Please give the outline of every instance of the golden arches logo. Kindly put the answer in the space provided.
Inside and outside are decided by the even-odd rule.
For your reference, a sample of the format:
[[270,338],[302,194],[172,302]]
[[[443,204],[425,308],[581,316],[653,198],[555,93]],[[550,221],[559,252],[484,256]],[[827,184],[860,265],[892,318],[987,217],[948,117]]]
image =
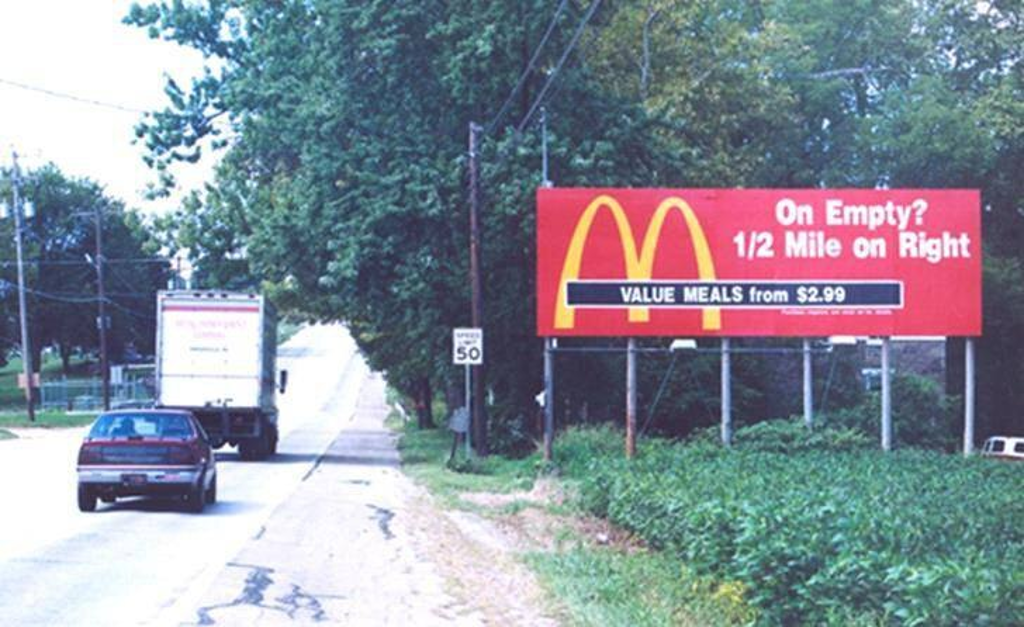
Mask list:
[[[578,280],[585,246],[596,215],[603,208],[608,209],[614,218],[622,248],[628,280],[642,281],[651,279],[655,256],[662,229],[667,215],[674,209],[679,211],[685,220],[696,259],[699,280],[714,280],[716,276],[712,256],[702,226],[690,206],[682,198],[670,197],[661,202],[648,225],[638,254],[634,233],[624,210],[617,200],[608,195],[600,195],[591,201],[575,226],[564,261],[557,294],[554,325],[556,329],[572,329],[575,325],[575,310],[568,306],[566,294],[568,282]],[[717,308],[704,308],[702,312],[702,325],[704,330],[721,330],[721,311]],[[628,315],[629,322],[640,323],[649,321],[649,307],[630,307]]]

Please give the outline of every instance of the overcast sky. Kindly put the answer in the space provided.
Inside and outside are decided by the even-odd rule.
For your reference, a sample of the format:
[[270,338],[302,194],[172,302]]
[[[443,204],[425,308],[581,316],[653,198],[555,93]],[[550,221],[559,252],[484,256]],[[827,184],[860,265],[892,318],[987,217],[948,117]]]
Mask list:
[[[104,185],[108,193],[148,212],[161,212],[173,207],[177,200],[147,201],[141,196],[147,182],[156,179],[141,160],[142,148],[132,144],[134,127],[142,114],[77,102],[13,86],[2,81],[9,81],[138,110],[160,109],[167,103],[163,91],[165,73],[184,83],[201,71],[203,60],[200,54],[174,44],[149,39],[144,30],[120,23],[132,2],[128,0],[5,0],[0,3],[0,164],[10,165],[12,148],[17,149],[22,166],[34,167],[52,161],[66,173],[90,178]],[[199,187],[211,171],[209,158],[203,163],[178,169],[184,187]]]

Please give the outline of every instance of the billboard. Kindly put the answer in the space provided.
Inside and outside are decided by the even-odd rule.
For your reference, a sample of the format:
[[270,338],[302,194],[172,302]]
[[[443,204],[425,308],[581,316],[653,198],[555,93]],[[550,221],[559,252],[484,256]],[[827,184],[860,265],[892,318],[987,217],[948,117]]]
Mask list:
[[540,336],[810,336],[845,335],[975,336],[981,334],[981,276],[980,195],[977,190],[751,189],[646,189],[548,188],[537,191],[537,329]]

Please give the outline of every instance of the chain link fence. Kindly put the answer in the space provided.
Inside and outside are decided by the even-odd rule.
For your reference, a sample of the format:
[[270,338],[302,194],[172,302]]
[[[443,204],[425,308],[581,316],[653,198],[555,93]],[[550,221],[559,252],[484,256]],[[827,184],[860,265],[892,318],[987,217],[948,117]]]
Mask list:
[[[44,381],[40,385],[41,405],[44,410],[70,411],[102,411],[103,401],[102,379],[94,379],[67,379]],[[148,372],[143,376],[124,376],[117,372],[110,383],[110,409],[147,407],[152,406],[155,401],[155,381]]]

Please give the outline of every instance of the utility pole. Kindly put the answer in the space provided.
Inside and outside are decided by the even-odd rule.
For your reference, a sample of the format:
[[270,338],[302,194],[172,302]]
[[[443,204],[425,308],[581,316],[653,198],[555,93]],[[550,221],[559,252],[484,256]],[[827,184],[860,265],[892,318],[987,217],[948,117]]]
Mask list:
[[[482,127],[473,122],[469,122],[469,159],[470,251],[471,322],[473,327],[482,329],[482,292],[480,260],[479,186],[479,162],[477,148],[477,139]],[[484,414],[484,376],[483,365],[473,366],[472,385],[473,389],[470,425],[478,454],[485,457],[488,453],[486,418]]]
[[33,385],[33,372],[32,355],[28,325],[25,284],[22,235],[24,218],[19,195],[20,191],[20,171],[18,165],[16,152],[12,152],[13,167],[12,172],[12,211],[14,215],[16,236],[16,250],[19,296],[19,311],[21,338],[21,347],[25,385],[26,410],[30,423],[35,421]]
[[95,260],[98,284],[98,317],[97,322],[99,338],[100,364],[102,383],[103,411],[110,410],[110,376],[107,351],[107,324],[104,273],[104,261],[102,243],[102,207],[97,206],[94,213],[95,233]]

